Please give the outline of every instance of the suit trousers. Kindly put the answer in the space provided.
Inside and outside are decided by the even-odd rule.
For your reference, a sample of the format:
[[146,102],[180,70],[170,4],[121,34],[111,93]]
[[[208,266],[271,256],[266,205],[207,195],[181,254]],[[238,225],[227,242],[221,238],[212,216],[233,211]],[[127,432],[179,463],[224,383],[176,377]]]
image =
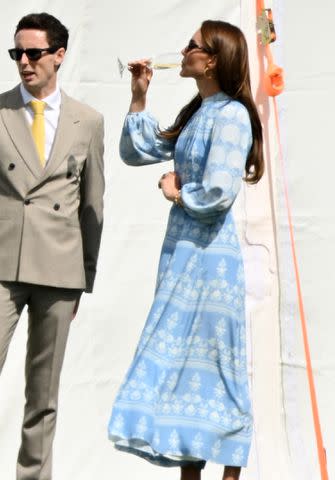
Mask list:
[[17,480],[51,480],[52,460],[52,446],[56,424],[59,382],[67,339],[75,305],[81,294],[81,290],[56,288],[19,282],[0,282],[0,374],[3,367],[11,339],[24,306],[28,305],[28,336],[25,372],[26,380],[25,396],[26,400],[22,430],[22,439],[17,462]]

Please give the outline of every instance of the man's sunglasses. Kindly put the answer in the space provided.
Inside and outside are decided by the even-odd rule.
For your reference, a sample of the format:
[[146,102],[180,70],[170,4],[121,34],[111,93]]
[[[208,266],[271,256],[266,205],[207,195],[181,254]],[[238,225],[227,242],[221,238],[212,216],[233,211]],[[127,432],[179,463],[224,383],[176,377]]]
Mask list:
[[211,52],[208,48],[199,46],[193,39],[191,39],[188,44],[184,49],[185,52],[187,53],[193,50],[197,49],[203,51],[207,53],[211,53]]
[[34,61],[35,61],[39,60],[42,56],[42,52],[54,53],[60,48],[58,47],[49,47],[47,48],[29,48],[25,49],[17,48],[13,48],[8,50],[11,59],[15,60],[16,61],[20,61],[24,53],[25,53],[29,60]]

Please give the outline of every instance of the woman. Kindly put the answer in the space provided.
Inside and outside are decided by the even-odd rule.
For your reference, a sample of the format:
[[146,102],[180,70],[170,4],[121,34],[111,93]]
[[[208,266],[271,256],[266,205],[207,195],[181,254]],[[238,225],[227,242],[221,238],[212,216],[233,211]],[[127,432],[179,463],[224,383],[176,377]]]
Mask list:
[[246,466],[252,430],[246,362],[243,265],[231,209],[243,177],[250,183],[257,183],[263,172],[262,139],[261,125],[251,94],[246,40],[238,27],[220,21],[205,21],[182,52],[183,58],[180,76],[194,78],[198,88],[197,96],[181,110],[173,126],[166,131],[159,131],[156,120],[145,111],[146,95],[152,73],[145,60],[128,64],[132,74],[132,99],[129,113],[126,118],[120,145],[121,157],[129,165],[145,165],[174,158],[175,170],[160,177],[159,186],[172,206],[160,260],[155,297],[132,364],[115,402],[109,427],[110,438],[118,449],[137,454],[154,463],[165,466],[181,466],[181,480],[198,480],[207,459],[225,465],[223,480],[238,480],[242,466]]

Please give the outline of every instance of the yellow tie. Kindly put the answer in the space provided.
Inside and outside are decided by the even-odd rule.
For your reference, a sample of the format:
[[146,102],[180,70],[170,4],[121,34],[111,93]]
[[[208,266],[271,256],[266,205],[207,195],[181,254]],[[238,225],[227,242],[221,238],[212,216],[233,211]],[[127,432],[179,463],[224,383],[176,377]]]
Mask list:
[[45,130],[44,111],[46,104],[45,102],[36,100],[31,100],[30,105],[34,113],[34,117],[32,125],[32,133],[36,146],[40,161],[43,168],[45,165]]

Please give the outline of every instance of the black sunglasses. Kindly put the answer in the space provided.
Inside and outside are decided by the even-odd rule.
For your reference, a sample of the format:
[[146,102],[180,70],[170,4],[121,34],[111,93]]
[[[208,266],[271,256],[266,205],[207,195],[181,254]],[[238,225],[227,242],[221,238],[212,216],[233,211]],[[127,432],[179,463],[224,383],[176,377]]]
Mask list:
[[29,60],[34,61],[35,61],[39,60],[42,56],[42,52],[54,53],[60,48],[58,47],[50,47],[46,48],[27,48],[29,49],[13,48],[8,50],[11,59],[15,60],[16,61],[20,61],[24,53],[25,53]]
[[199,46],[193,39],[191,39],[188,44],[184,49],[186,53],[187,53],[195,49],[198,49],[207,53],[211,53],[211,52],[208,48]]

